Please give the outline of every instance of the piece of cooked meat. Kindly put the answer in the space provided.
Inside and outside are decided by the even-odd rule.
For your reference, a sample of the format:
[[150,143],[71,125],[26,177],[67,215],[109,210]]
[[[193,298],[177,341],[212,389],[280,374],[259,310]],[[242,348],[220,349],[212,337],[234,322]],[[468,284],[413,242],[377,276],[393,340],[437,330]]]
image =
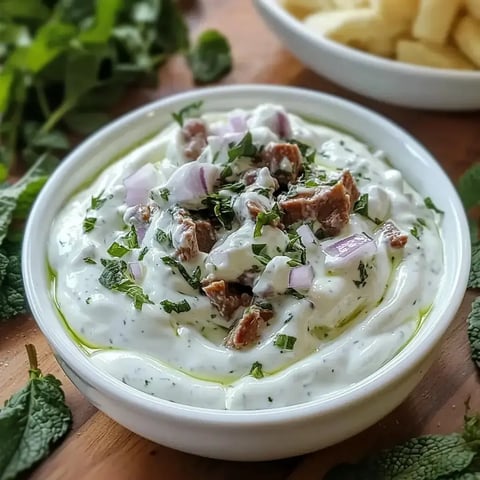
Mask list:
[[229,333],[225,340],[225,345],[232,348],[241,349],[255,343],[258,339],[262,330],[273,316],[273,310],[263,308],[257,305],[253,305],[245,309],[243,315],[236,323]]
[[390,246],[395,249],[403,248],[406,244],[408,240],[408,236],[400,231],[396,225],[392,221],[387,221],[382,225],[381,229],[385,238],[389,241]]
[[207,128],[205,122],[200,119],[193,118],[186,120],[182,128],[182,134],[185,146],[184,149],[184,155],[188,161],[195,161],[200,155],[207,145]]
[[271,175],[278,180],[280,186],[285,186],[291,183],[295,183],[302,169],[302,155],[299,148],[296,144],[284,143],[276,143],[270,142],[261,153],[260,156],[262,163],[269,168]]
[[283,213],[282,221],[288,226],[298,221],[312,220],[315,219],[320,223],[320,227],[324,234],[328,236],[333,236],[338,234],[341,230],[349,221],[349,216],[355,202],[359,198],[359,193],[354,180],[349,171],[345,171],[338,182],[333,186],[319,186],[298,194],[292,198],[287,198],[279,201],[279,205]]
[[217,309],[224,318],[230,319],[237,309],[242,306],[244,307],[250,304],[252,296],[244,292],[237,291],[233,285],[227,283],[223,280],[215,280],[202,287],[202,289],[211,302]]

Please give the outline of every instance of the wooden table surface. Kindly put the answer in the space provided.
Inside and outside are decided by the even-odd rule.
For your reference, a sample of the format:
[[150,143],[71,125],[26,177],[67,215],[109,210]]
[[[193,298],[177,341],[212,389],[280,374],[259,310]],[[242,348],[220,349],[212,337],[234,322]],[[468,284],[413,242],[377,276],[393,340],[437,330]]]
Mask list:
[[[153,479],[183,480],[226,479],[272,480],[277,479],[301,480],[320,479],[331,466],[341,461],[354,460],[366,454],[418,434],[451,432],[461,427],[465,410],[464,403],[469,397],[472,410],[480,411],[480,392],[478,376],[469,354],[465,322],[474,294],[467,291],[463,304],[445,338],[439,358],[420,384],[402,405],[380,422],[354,438],[331,448],[304,456],[279,461],[256,463],[239,463],[205,459],[159,446],[132,433],[115,423],[89,403],[65,376],[56,362],[45,339],[29,315],[0,324],[0,403],[27,382],[27,362],[24,343],[35,343],[39,354],[39,362],[44,373],[51,372],[61,380],[74,420],[72,430],[54,453],[34,470],[29,478],[37,480],[128,479],[136,480]],[[235,0],[205,0],[201,2],[183,1],[194,34],[206,27],[218,28],[227,34],[232,45],[235,69],[220,83],[269,83],[299,86],[335,94],[360,103],[388,117],[411,133],[433,153],[454,182],[472,164],[480,159],[480,112],[463,114],[422,112],[395,107],[369,100],[345,90],[320,77],[300,64],[266,28],[254,11],[251,2]],[[182,58],[174,58],[159,71],[160,85],[157,91],[134,91],[117,113],[121,113],[139,104],[195,87]]]

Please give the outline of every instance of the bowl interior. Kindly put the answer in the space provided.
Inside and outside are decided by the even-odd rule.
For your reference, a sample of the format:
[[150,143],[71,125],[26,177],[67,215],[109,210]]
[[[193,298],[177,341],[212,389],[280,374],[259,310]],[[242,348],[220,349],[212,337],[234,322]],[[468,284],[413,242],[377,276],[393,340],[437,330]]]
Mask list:
[[[155,102],[119,119],[85,141],[65,160],[48,182],[34,205],[26,229],[23,254],[23,273],[28,301],[36,321],[57,354],[61,357],[88,383],[113,397],[120,396],[133,405],[153,411],[167,409],[174,414],[196,416],[200,411],[203,419],[210,418],[218,421],[267,422],[339,408],[371,395],[415,366],[430,353],[442,336],[456,312],[463,297],[468,276],[470,256],[468,227],[460,200],[448,178],[428,152],[406,133],[385,119],[372,112],[336,97],[300,89],[256,85],[196,90]],[[238,107],[250,108],[266,102],[283,104],[290,111],[346,130],[371,145],[386,152],[394,166],[402,171],[408,182],[423,196],[430,196],[445,213],[442,228],[445,250],[445,273],[432,311],[412,341],[392,360],[364,381],[305,404],[256,412],[220,411],[174,404],[137,391],[96,368],[69,335],[54,307],[51,296],[47,263],[47,245],[52,221],[74,191],[100,171],[114,158],[141,139],[161,130],[171,119],[170,114],[197,100],[204,100],[203,111],[223,111]]]

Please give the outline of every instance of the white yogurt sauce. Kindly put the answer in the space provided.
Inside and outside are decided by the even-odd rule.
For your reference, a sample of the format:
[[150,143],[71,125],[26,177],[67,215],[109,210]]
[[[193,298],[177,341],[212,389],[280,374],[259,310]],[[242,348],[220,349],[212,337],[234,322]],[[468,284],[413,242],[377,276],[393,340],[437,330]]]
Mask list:
[[[388,165],[381,155],[350,136],[289,114],[291,137],[317,149],[316,162],[331,176],[344,169],[351,170],[361,194],[368,193],[368,214],[371,219],[392,221],[409,239],[404,248],[393,250],[381,236],[381,226],[358,213],[351,213],[350,221],[335,239],[317,239],[306,246],[306,258],[314,273],[312,285],[299,299],[285,293],[291,268],[283,253],[289,240],[287,233],[270,225],[264,226],[260,237],[254,238],[255,222],[245,212],[245,201],[254,198],[267,208],[274,203],[249,187],[239,196],[231,192],[236,219],[232,230],[219,229],[216,243],[210,253],[202,253],[183,265],[190,275],[198,265],[202,274],[234,282],[251,265],[262,271],[252,287],[255,294],[268,292],[274,314],[255,345],[238,350],[226,347],[223,341],[231,325],[199,290],[191,287],[178,272],[160,259],[173,253],[172,246],[155,238],[159,229],[175,236],[172,216],[167,210],[176,199],[161,200],[158,187],[153,194],[160,205],[138,246],[130,249],[121,259],[137,268],[135,281],[151,302],[136,308],[130,295],[103,287],[98,280],[104,270],[101,259],[114,259],[107,251],[113,242],[125,245],[127,208],[124,180],[150,162],[154,168],[150,173],[152,185],[173,187],[171,175],[185,162],[182,152],[183,144],[178,124],[169,127],[104,170],[90,185],[72,198],[57,217],[52,227],[48,258],[55,275],[55,297],[68,325],[88,349],[92,363],[137,389],[174,402],[210,408],[239,410],[271,408],[301,403],[318,398],[364,379],[392,359],[414,334],[423,316],[434,302],[443,267],[442,245],[437,224],[441,217],[425,207],[423,199],[405,183],[401,173]],[[230,143],[241,140],[245,132],[229,132],[229,114],[206,114],[201,116],[209,125],[209,143],[197,162],[213,164],[219,169],[225,167]],[[250,112],[234,111],[235,118],[244,118],[256,146],[280,141],[271,119],[283,109],[277,106],[262,105]],[[341,261],[324,254],[327,244],[362,231],[375,240],[374,249],[362,253],[367,278],[361,283],[358,257]],[[160,303],[166,299],[175,303],[187,300],[190,311],[167,313]],[[252,244],[266,244],[266,254],[274,259],[265,267],[252,252]],[[267,168],[259,176],[254,186],[275,189]],[[296,339],[292,350],[280,348],[275,343],[280,333]],[[251,164],[242,157],[232,164],[233,175],[242,171]],[[97,218],[91,231],[84,232],[84,218]],[[262,379],[251,375],[252,365],[261,364]],[[188,180],[183,175],[184,188],[188,188]],[[92,204],[92,197],[102,199]]]

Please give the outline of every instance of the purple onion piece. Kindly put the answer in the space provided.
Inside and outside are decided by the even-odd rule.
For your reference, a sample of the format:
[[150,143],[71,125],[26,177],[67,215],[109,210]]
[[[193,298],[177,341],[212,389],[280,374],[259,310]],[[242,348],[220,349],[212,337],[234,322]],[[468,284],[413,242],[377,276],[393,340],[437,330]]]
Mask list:
[[233,132],[245,133],[247,130],[247,118],[245,114],[243,113],[236,113],[231,115],[229,119],[229,123]]
[[361,247],[368,244],[373,243],[373,239],[364,233],[357,233],[330,244],[325,248],[324,247],[324,252],[333,257],[339,257],[344,258],[349,256]]
[[137,238],[140,245],[142,243],[146,233],[147,229],[147,227],[145,226],[139,226],[136,228]]
[[126,191],[125,202],[128,206],[132,206],[148,202],[148,196],[150,191],[155,185],[156,171],[153,165],[149,163],[147,163],[138,170],[123,181]]
[[142,265],[138,262],[129,262],[128,265],[129,270],[134,279],[137,281],[141,279],[143,275],[143,269]]
[[292,136],[292,130],[290,122],[288,117],[286,113],[280,110],[277,114],[277,121],[278,129],[276,133],[278,133],[279,137],[284,138],[291,138]]
[[288,282],[289,288],[304,290],[307,290],[311,288],[314,276],[313,269],[311,265],[303,265],[296,267],[292,268],[289,273],[289,280]]
[[300,237],[302,242],[302,243],[305,247],[316,242],[316,238],[314,234],[309,226],[305,224],[304,224],[299,227],[298,227],[296,231]]

